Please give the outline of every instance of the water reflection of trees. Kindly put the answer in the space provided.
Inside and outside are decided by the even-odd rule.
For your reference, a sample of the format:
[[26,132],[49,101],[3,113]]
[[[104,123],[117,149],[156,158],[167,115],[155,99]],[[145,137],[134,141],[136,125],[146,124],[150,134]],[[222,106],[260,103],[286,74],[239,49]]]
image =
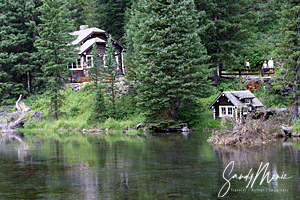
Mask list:
[[277,153],[277,147],[274,145],[267,145],[248,147],[250,146],[235,146],[223,145],[219,145],[217,146],[213,146],[214,151],[222,165],[225,167],[232,161],[234,161],[234,166],[239,169],[243,169],[251,167],[256,167],[258,168],[260,166],[261,162],[266,163],[272,162],[276,160],[277,156],[276,151]]

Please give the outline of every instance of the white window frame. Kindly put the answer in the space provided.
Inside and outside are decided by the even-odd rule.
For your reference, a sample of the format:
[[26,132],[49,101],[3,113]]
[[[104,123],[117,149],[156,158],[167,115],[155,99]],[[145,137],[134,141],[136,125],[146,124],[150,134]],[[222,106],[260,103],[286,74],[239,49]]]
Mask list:
[[[103,66],[106,67],[107,67],[105,64],[105,60],[106,54],[104,54],[103,57]],[[119,65],[118,55],[115,56],[115,57],[117,65]]]
[[[92,68],[93,66],[93,55],[86,55],[86,60],[87,66],[85,67],[89,68]],[[91,63],[89,63],[89,58],[91,58]]]
[[[83,70],[82,59],[82,57],[78,58],[77,58],[75,62],[75,63],[68,64],[68,69],[71,70]],[[79,62],[77,61],[80,60]]]
[[103,67],[107,67],[105,65],[105,60],[106,54],[104,54],[103,57]]
[[247,107],[243,108],[243,115],[246,115],[250,113],[252,109],[250,108],[252,107]]
[[[219,117],[225,117],[223,116],[233,117],[234,110],[234,106],[219,106]],[[231,109],[231,114],[229,114],[229,112]],[[223,112],[221,111],[225,111],[225,115]]]

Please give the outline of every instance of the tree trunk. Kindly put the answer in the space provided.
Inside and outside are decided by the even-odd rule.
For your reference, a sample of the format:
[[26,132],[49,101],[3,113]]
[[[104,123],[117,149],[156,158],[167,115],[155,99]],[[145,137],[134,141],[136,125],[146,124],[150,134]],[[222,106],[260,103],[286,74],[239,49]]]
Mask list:
[[[294,98],[295,102],[292,107],[292,120],[294,121],[299,120],[299,109],[298,111],[299,105],[299,99],[297,95],[298,94],[294,94]],[[293,87],[293,91],[296,92],[298,89],[296,82],[296,80]]]
[[31,73],[27,72],[27,92],[30,93],[30,74]]
[[[58,98],[57,94],[55,94],[54,105],[54,119],[57,120],[58,120],[58,105],[57,104]],[[57,93],[57,91],[54,92]]]

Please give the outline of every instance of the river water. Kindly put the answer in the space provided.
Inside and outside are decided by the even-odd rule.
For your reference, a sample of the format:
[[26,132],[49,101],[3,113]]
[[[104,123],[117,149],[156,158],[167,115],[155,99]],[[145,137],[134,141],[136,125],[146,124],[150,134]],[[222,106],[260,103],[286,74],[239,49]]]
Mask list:
[[[2,138],[0,145],[0,199],[135,199],[222,199],[299,199],[300,181],[299,171],[300,159],[300,142],[285,142],[279,141],[275,144],[249,148],[243,147],[218,146],[214,147],[206,142],[210,133],[200,132],[193,132],[187,136],[179,135],[156,136],[149,138],[142,138],[121,136],[115,137],[111,136],[61,135],[47,139],[43,139],[36,136],[30,136],[25,142],[13,141],[9,139]],[[247,186],[249,179],[243,178],[248,174],[258,175],[256,180]],[[263,173],[269,176],[269,180],[263,178]],[[239,177],[228,180],[237,173]]]

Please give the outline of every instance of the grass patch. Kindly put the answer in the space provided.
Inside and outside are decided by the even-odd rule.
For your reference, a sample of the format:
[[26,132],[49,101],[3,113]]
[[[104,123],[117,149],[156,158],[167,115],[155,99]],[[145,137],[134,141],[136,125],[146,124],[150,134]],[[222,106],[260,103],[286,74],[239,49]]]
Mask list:
[[292,126],[293,133],[294,132],[300,132],[300,120],[298,120],[294,122]]
[[[98,122],[94,123],[90,123],[89,118],[92,112],[95,96],[95,92],[93,88],[93,84],[86,84],[85,87],[78,91],[74,92],[70,86],[63,90],[59,92],[65,97],[63,100],[58,120],[55,120],[50,117],[48,112],[50,100],[42,96],[30,97],[35,100],[31,103],[32,110],[37,110],[42,111],[46,118],[39,120],[28,120],[24,125],[24,129],[20,130],[20,131],[28,133],[36,132],[40,133],[44,132],[49,133],[49,132],[68,133],[77,133],[84,129],[90,129],[94,128],[106,130],[104,129],[109,129],[111,133],[120,131],[134,127],[138,124],[145,120],[145,119],[137,114],[135,116],[134,114],[127,116],[124,114],[123,118],[120,119],[108,118],[102,123]],[[29,102],[30,98],[27,102]]]
[[198,123],[195,125],[194,129],[201,130],[206,129],[204,128],[213,129],[222,129],[221,122],[221,120],[219,118],[215,119],[213,119],[212,111],[208,111],[210,110],[204,112],[200,115]]

